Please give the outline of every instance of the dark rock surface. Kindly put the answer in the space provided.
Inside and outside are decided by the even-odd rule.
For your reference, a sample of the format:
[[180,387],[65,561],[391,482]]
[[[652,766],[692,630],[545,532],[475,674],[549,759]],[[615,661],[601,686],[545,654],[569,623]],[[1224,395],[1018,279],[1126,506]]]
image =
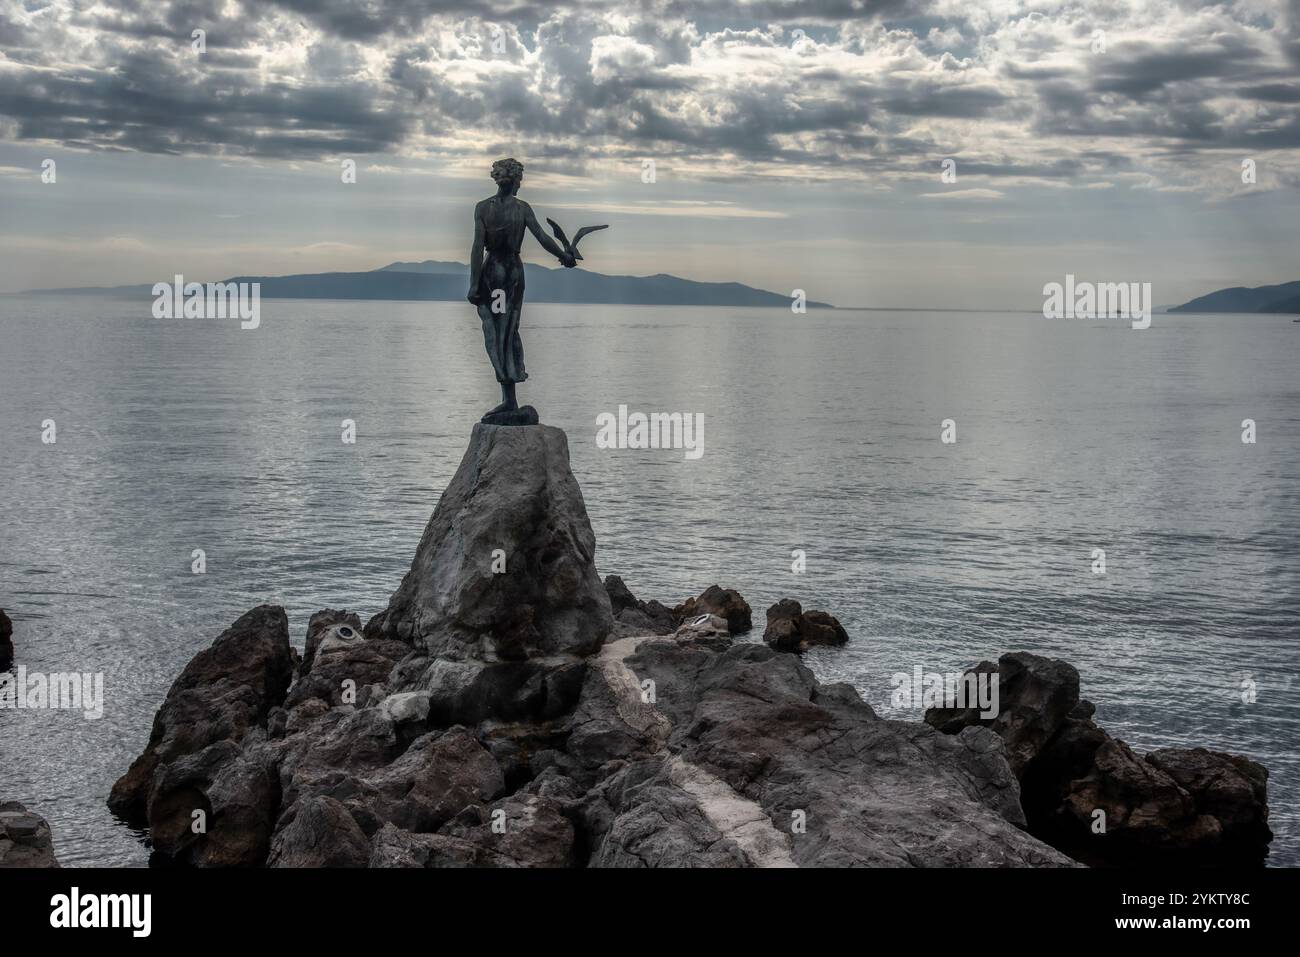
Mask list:
[[[285,708],[292,709],[309,698],[315,697],[330,705],[345,703],[365,703],[371,687],[384,682],[395,665],[410,653],[410,647],[402,642],[387,640],[361,640],[359,630],[357,641],[337,643],[333,636],[327,639],[314,656],[305,656],[299,670],[299,674],[284,702]],[[357,697],[351,702],[344,700],[353,695]]]
[[636,599],[619,576],[611,575],[605,578],[604,584],[609,597],[614,618],[614,626],[610,636],[615,638],[673,633],[681,622],[670,609],[655,600],[643,601]]
[[768,609],[766,614],[767,622],[763,637],[764,641],[776,650],[799,653],[815,646],[835,646],[847,643],[849,635],[835,617],[824,611],[803,611],[800,603],[792,599],[782,599]]
[[368,866],[371,854],[370,842],[350,812],[341,802],[320,794],[298,802],[284,817],[267,862],[270,867],[331,867],[356,868]]
[[1158,749],[1146,756],[1146,761],[1170,776],[1192,799],[1197,814],[1214,817],[1221,831],[1221,857],[1224,863],[1233,864],[1257,863],[1267,855],[1272,833],[1268,825],[1267,786],[1268,772],[1263,766],[1244,757],[1200,748],[1190,749]]
[[1095,865],[1258,865],[1263,863],[1272,836],[1267,824],[1266,769],[1243,757],[1200,749],[1162,749],[1142,758],[1093,722],[1094,705],[1079,698],[1079,675],[1068,663],[1027,653],[1003,655],[996,666],[985,661],[972,670],[999,673],[999,715],[983,721],[973,710],[930,709],[925,722],[950,734],[981,725],[992,728],[1004,741],[1009,762],[1021,784],[1021,800],[1030,832],[1079,860]]
[[696,598],[690,598],[673,609],[673,615],[681,622],[706,614],[716,615],[726,620],[732,634],[739,634],[749,631],[752,626],[751,608],[739,593],[731,589],[725,589],[715,584],[709,587]]
[[218,637],[211,647],[196,655],[173,684],[155,718],[147,748],[114,785],[109,800],[110,809],[131,822],[152,821],[154,807],[168,797],[155,786],[155,774],[177,760],[195,755],[216,742],[239,742],[254,729],[264,728],[271,708],[282,703],[292,675],[293,665],[289,646],[287,617],[281,607],[264,605],[249,611]]
[[0,803],[0,868],[59,868],[53,849],[52,836],[48,823],[40,816],[30,811],[22,803],[8,801]]
[[567,439],[561,430],[547,426],[505,428],[477,425],[459,469],[440,500],[420,542],[412,566],[385,611],[367,627],[367,633],[408,642],[430,655],[452,660],[525,661],[541,655],[588,655],[597,649],[613,625],[609,599],[595,567],[595,541],[580,490],[569,466]]
[[[950,866],[1067,865],[1072,862],[1021,831],[1018,790],[995,734],[979,728],[960,738],[946,737],[921,724],[880,720],[848,685],[821,686],[796,657],[756,644],[675,637],[622,640],[606,646],[590,674],[568,746],[574,780],[593,783],[583,807],[594,866]],[[646,680],[653,681],[654,703],[645,701]]]
[[178,862],[211,867],[244,867],[262,864],[268,851],[279,793],[274,771],[256,750],[245,751],[237,742],[227,739],[157,767],[150,792],[148,806],[150,832],[155,853]]
[[0,608],[0,669],[6,669],[12,664],[14,657],[14,646],[12,640],[13,627],[11,619],[5,614],[4,610]]
[[1079,702],[1079,677],[1076,669],[1065,662],[1027,653],[1013,653],[1001,656],[997,665],[983,661],[970,672],[999,674],[999,712],[996,718],[981,721],[976,710],[930,709],[925,716],[926,722],[950,733],[971,724],[983,723],[995,730],[1006,744],[1008,760],[1018,776],[1061,726],[1066,717]]

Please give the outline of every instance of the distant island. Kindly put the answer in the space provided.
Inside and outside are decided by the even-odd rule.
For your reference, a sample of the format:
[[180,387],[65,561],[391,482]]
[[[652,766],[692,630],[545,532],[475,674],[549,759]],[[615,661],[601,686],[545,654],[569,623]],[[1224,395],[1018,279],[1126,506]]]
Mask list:
[[1233,287],[1220,290],[1168,309],[1168,313],[1267,313],[1300,314],[1300,280],[1281,284],[1251,288],[1243,287]]
[[[699,282],[664,274],[643,277],[606,275],[582,269],[550,268],[529,263],[524,266],[529,302],[634,305],[685,305],[755,307],[789,307],[793,297],[732,282]],[[262,276],[236,276],[222,281],[228,283],[260,283],[261,298],[363,300],[464,301],[468,285],[469,268],[464,263],[428,260],[420,262],[396,262],[369,272],[333,272],[272,277]],[[122,297],[150,297],[152,284],[107,287],[87,287],[27,290],[26,295],[92,295]],[[809,308],[835,308],[828,303],[807,300]],[[172,277],[160,277],[160,281],[171,282]]]

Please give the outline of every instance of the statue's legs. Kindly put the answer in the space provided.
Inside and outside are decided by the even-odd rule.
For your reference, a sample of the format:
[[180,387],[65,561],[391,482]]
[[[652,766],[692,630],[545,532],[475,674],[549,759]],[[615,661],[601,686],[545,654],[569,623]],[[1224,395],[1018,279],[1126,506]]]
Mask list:
[[506,372],[505,378],[514,383],[525,381],[528,377],[524,367],[524,362],[522,342],[519,332],[522,305],[521,300],[522,289],[512,299],[506,314],[503,318],[502,343],[503,367]]
[[493,313],[489,302],[477,306],[481,321],[484,335],[486,349],[496,377],[499,382],[504,382],[506,375],[506,371],[504,367],[504,350],[502,345],[503,317]]
[[518,332],[519,328],[523,294],[523,264],[516,259],[513,269],[501,269],[502,263],[489,263],[485,285],[500,281],[498,288],[506,291],[504,312],[494,312],[491,306],[501,298],[496,295],[487,298],[478,308],[484,334],[485,345],[497,379],[501,386],[502,402],[487,414],[517,410],[516,383],[527,379],[524,369],[522,343]]
[[494,314],[489,307],[480,306],[479,310],[483,325],[486,349],[501,388],[502,400],[500,404],[492,409],[488,414],[518,409],[510,352],[511,344],[510,325],[507,320],[511,313]]

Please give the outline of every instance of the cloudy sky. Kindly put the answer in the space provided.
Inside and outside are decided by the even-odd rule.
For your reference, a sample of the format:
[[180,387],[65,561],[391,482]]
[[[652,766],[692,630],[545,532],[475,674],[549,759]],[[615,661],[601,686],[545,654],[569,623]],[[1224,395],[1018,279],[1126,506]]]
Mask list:
[[[0,0],[0,289],[149,282],[181,272],[189,278],[375,268],[395,259],[467,259],[472,202],[491,193],[490,161],[513,154],[527,166],[523,196],[565,226],[607,221],[615,228],[588,241],[588,267],[599,271],[739,281],[845,305],[1041,308],[1043,283],[1063,278],[1152,282],[1157,303],[1173,303],[1227,285],[1300,279],[1296,237],[1300,204],[1300,1],[1044,0],[653,0],[575,4],[402,0],[99,0]],[[343,161],[356,162],[356,183],[342,183]],[[45,159],[55,160],[56,183],[41,182]],[[1255,182],[1243,182],[1243,160],[1253,163]],[[530,259],[548,260],[529,240]]]

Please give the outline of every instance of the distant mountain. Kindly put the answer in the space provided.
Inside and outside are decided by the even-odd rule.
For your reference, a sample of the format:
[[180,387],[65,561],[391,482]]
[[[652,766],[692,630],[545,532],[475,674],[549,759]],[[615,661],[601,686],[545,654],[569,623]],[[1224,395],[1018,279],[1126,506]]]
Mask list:
[[468,275],[468,266],[462,263],[450,261],[442,261],[427,260],[418,262],[394,262],[381,268],[376,272],[404,272],[430,274],[449,274]]
[[[698,282],[664,274],[643,277],[606,275],[579,268],[567,269],[525,264],[526,301],[537,303],[742,306],[749,307],[790,307],[791,297],[735,283]],[[236,276],[222,282],[260,282],[262,298],[369,300],[464,301],[468,288],[468,265],[430,260],[421,262],[396,262],[369,272],[339,272],[282,276]],[[150,295],[150,285],[30,290],[31,294],[76,294],[125,296]],[[809,300],[809,308],[834,308],[828,304]]]
[[1168,311],[1172,313],[1300,313],[1300,280],[1283,284],[1251,288],[1235,287],[1220,290],[1192,300],[1179,306],[1171,307]]

